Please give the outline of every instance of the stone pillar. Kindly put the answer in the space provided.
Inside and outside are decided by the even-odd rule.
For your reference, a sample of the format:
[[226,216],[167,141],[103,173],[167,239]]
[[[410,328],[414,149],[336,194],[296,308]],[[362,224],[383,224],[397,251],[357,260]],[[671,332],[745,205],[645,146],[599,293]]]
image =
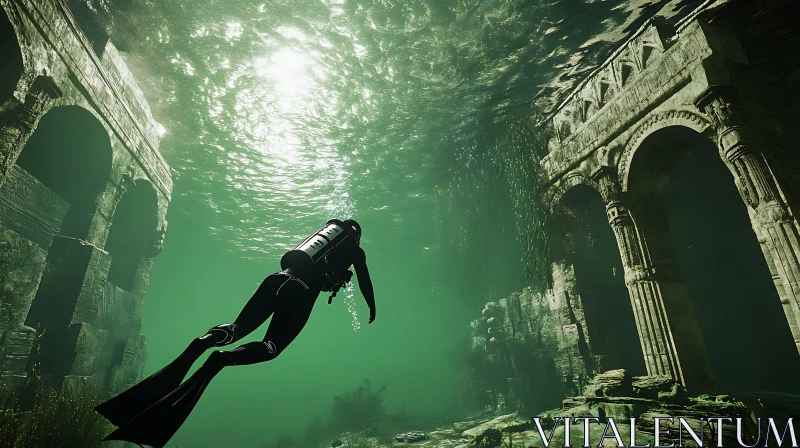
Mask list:
[[713,392],[714,383],[705,348],[686,288],[679,279],[677,266],[653,262],[646,238],[637,226],[618,183],[609,170],[601,170],[595,176],[606,203],[607,217],[616,237],[624,269],[625,280],[629,293],[647,369],[649,375],[666,375],[682,383],[692,393]]
[[54,100],[62,96],[61,91],[52,78],[45,76],[39,76],[34,82],[27,93],[25,101],[8,111],[2,119],[3,123],[0,129],[0,186],[3,182],[14,165],[26,142],[37,126],[40,119],[49,108]]
[[797,347],[800,352],[800,228],[783,195],[780,181],[775,175],[761,149],[755,145],[752,130],[745,124],[734,87],[729,86],[711,86],[695,100],[696,106],[710,118],[716,132],[718,148],[724,161],[733,174],[735,183],[747,207],[752,227],[757,236],[772,276]]

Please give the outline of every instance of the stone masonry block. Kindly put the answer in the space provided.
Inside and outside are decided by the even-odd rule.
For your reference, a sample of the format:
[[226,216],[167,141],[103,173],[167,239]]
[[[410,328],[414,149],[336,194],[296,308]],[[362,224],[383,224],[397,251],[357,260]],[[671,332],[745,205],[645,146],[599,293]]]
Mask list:
[[103,356],[104,353],[109,354],[107,346],[108,340],[108,332],[97,328],[87,323],[78,323],[70,326],[70,332],[74,334],[77,333],[74,351],[74,357],[71,370],[71,375],[88,376],[96,374],[101,368],[104,359],[110,356]]

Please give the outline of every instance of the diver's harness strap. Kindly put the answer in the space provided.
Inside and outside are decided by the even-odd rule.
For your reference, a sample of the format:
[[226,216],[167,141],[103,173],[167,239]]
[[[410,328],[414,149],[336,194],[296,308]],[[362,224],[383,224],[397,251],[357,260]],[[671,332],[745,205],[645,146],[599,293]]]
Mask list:
[[336,282],[332,285],[330,290],[332,293],[329,297],[328,304],[331,304],[333,299],[341,288],[343,286],[351,280],[353,275],[350,270],[346,270],[335,274],[330,277],[337,277]]

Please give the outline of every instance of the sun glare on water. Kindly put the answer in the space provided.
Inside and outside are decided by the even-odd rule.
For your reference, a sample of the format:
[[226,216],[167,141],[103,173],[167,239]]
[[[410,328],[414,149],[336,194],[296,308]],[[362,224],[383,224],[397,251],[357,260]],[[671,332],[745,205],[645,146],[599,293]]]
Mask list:
[[310,90],[314,84],[312,73],[314,62],[310,56],[296,49],[284,47],[267,57],[257,58],[254,62],[254,67],[257,74],[270,80],[274,83],[275,93],[280,105],[284,112],[295,112],[298,107],[302,106],[303,98]]

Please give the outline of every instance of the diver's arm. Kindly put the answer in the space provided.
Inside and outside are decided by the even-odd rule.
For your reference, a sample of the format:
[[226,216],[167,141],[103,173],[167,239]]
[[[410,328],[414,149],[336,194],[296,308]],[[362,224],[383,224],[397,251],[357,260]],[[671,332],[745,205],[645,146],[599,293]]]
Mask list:
[[359,247],[357,251],[356,259],[353,264],[356,272],[359,288],[370,310],[370,316],[369,323],[373,322],[375,318],[375,304],[374,293],[372,284],[366,262],[366,256],[363,250]]

